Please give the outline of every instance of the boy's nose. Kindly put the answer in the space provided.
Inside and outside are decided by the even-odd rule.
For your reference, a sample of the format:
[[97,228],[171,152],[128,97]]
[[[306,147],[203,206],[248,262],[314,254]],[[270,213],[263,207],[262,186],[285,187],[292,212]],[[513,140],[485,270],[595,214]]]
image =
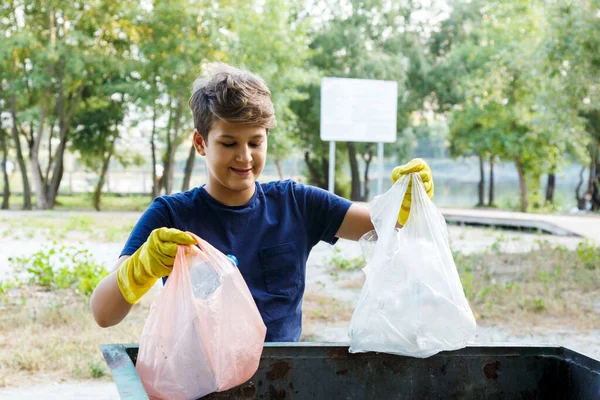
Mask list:
[[250,149],[248,146],[244,146],[240,152],[238,153],[236,158],[238,162],[248,162],[252,160]]

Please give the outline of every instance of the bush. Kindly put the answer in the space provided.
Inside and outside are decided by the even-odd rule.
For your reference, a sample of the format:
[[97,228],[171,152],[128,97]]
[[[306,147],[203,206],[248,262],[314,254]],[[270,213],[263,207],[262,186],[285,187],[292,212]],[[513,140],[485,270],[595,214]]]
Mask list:
[[576,249],[577,260],[586,268],[590,270],[593,270],[600,266],[600,246],[597,246],[592,240],[586,240],[579,243]]
[[75,293],[85,297],[89,297],[98,283],[107,273],[104,267],[96,262],[89,251],[72,246],[59,245],[55,243],[29,256],[18,257],[9,259],[16,275],[16,281],[25,284],[37,286],[49,290],[57,290],[72,289]]

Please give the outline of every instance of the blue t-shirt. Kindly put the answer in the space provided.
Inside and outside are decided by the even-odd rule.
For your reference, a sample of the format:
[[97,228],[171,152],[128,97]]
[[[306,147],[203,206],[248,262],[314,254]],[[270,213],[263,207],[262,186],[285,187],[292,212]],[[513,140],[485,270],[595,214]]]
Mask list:
[[143,214],[129,236],[121,255],[132,255],[146,240],[153,229],[167,227],[195,233],[225,254],[235,255],[239,263],[238,267],[250,290],[267,327],[266,341],[299,341],[301,333],[301,307],[305,284],[306,262],[312,248],[321,240],[333,244],[337,241],[336,234],[352,202],[316,187],[302,185],[290,180],[257,184],[255,193],[247,204],[240,206],[226,206],[211,197],[203,186],[181,193],[156,198]]

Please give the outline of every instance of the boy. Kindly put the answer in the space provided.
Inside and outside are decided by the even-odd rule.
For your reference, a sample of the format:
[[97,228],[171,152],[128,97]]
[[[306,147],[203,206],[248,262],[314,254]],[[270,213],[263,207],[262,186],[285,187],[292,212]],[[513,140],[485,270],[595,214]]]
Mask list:
[[[301,306],[305,285],[306,261],[312,247],[321,240],[334,244],[338,238],[356,240],[374,228],[367,209],[321,189],[296,183],[290,180],[259,184],[257,180],[265,164],[269,131],[276,123],[269,90],[262,79],[249,72],[218,63],[207,78],[198,79],[194,82],[189,104],[194,118],[193,142],[197,152],[206,158],[208,180],[206,184],[183,193],[157,197],[140,218],[130,235],[113,272],[99,283],[91,298],[91,309],[97,324],[104,328],[119,323],[159,278],[168,276],[173,264],[178,244],[191,245],[194,241],[185,231],[193,232],[224,253],[234,255],[239,261],[239,269],[251,292],[267,328],[266,341],[299,341],[301,332]],[[433,197],[433,184],[430,168],[421,160],[417,159],[393,171],[393,182],[402,174],[416,172],[421,175],[429,196]],[[405,223],[410,207],[410,192],[403,202],[399,222]]]

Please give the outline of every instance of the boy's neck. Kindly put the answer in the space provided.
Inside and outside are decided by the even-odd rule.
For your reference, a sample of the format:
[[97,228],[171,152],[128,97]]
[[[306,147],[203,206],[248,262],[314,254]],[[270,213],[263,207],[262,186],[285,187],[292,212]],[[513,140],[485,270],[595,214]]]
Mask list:
[[245,205],[247,203],[251,200],[256,190],[256,184],[252,185],[252,187],[242,191],[234,191],[220,185],[207,182],[204,188],[210,196],[222,204],[228,206],[232,207]]

